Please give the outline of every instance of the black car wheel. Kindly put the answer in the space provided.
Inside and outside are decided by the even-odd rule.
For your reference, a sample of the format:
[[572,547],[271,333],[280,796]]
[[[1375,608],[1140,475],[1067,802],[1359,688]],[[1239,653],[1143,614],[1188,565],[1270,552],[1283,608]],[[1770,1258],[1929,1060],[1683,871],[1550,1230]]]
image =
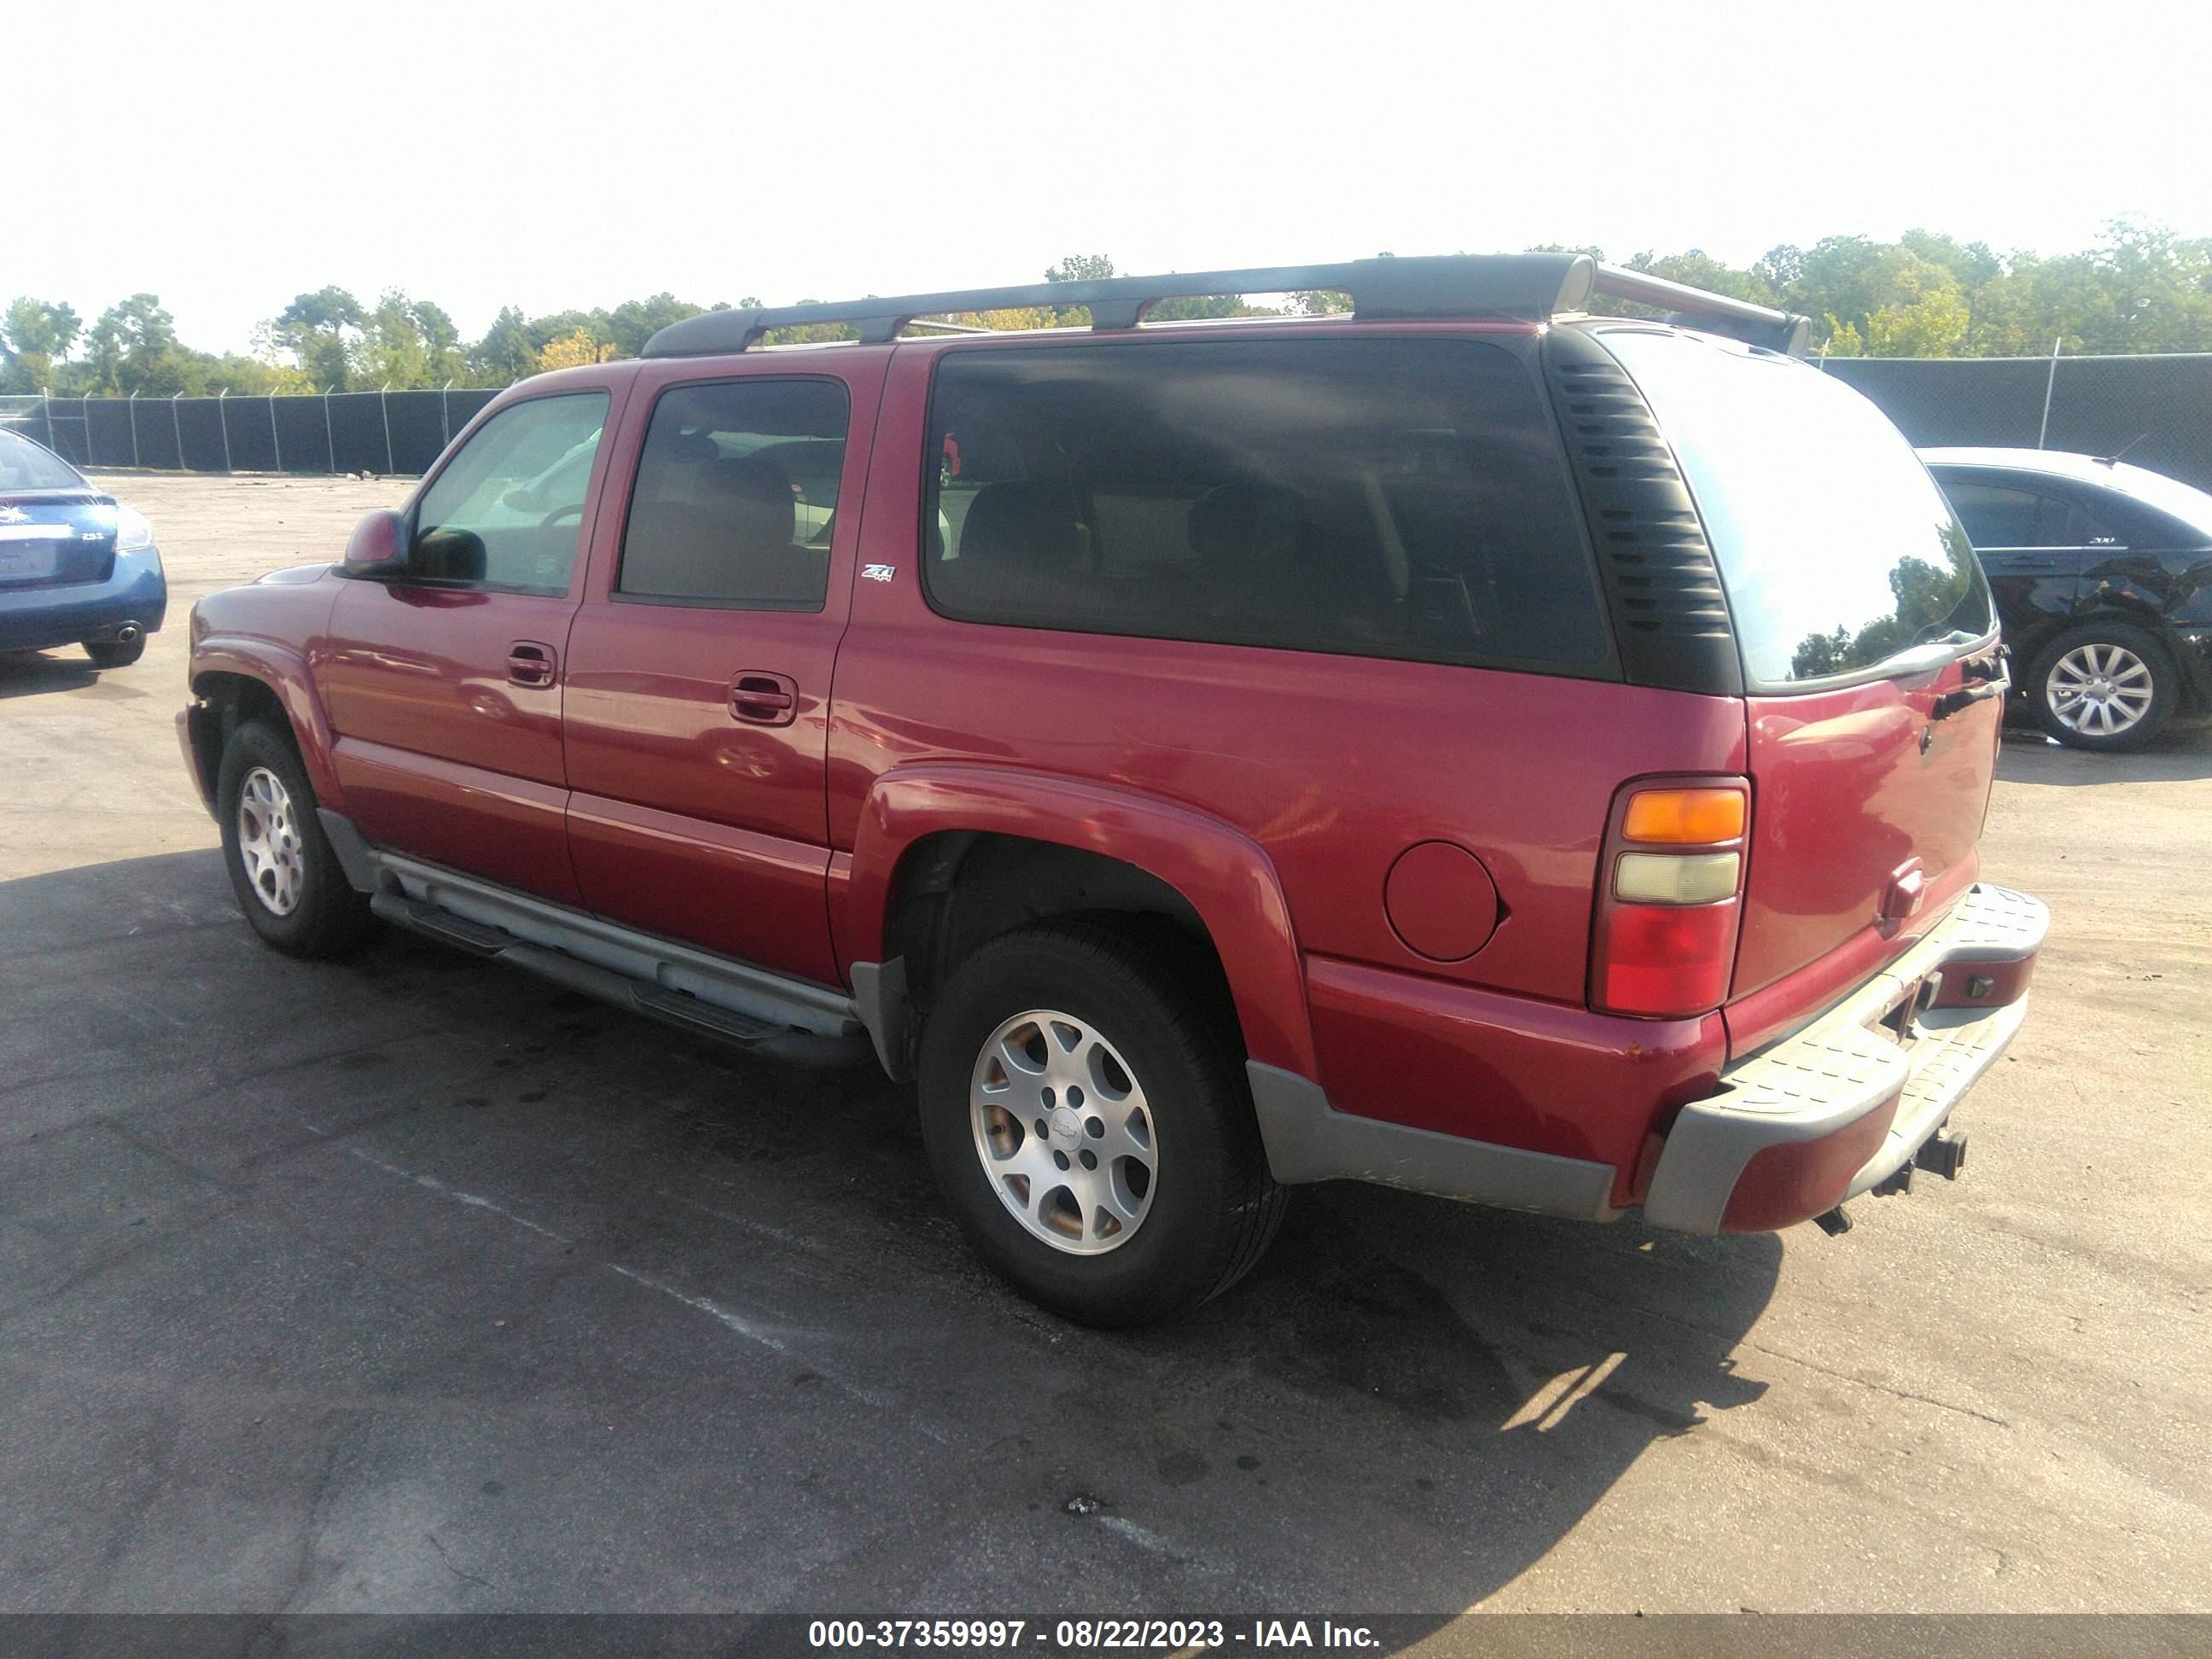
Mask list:
[[2163,645],[2147,631],[2118,622],[2101,622],[2070,629],[2047,644],[2031,666],[2024,690],[2039,726],[2062,744],[2087,750],[2114,751],[2135,749],[2154,739],[2173,714],[2178,690],[2176,669]]
[[256,720],[239,726],[224,748],[216,790],[225,864],[241,910],[258,934],[274,948],[308,958],[340,955],[357,946],[374,930],[368,896],[352,888],[316,816],[315,796],[289,736]]
[[1089,922],[1062,920],[1006,934],[978,949],[951,975],[927,1018],[920,1060],[921,1129],[934,1176],[960,1225],[985,1261],[1032,1300],[1085,1325],[1123,1328],[1159,1319],[1229,1288],[1259,1257],[1278,1226],[1287,1194],[1269,1176],[1226,998],[1169,948]]

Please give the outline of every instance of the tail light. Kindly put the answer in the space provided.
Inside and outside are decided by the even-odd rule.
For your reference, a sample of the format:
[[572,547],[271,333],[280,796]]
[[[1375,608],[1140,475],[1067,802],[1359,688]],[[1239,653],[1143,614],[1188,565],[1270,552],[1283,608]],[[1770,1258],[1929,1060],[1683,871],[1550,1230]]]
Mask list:
[[1647,781],[1626,787],[1613,804],[1601,860],[1590,974],[1589,1002],[1601,1012],[1639,1017],[1680,1018],[1710,1012],[1726,1000],[1737,944],[1749,826],[1749,787],[1742,778]]

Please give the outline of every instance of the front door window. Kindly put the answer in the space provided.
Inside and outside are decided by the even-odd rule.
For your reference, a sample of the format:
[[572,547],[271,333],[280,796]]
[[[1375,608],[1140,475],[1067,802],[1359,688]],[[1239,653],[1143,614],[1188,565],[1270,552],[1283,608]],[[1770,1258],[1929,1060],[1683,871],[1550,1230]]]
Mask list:
[[410,559],[410,575],[416,580],[559,593],[568,590],[578,550],[592,467],[609,412],[608,393],[595,392],[534,398],[507,407],[480,428],[428,489],[418,509]]

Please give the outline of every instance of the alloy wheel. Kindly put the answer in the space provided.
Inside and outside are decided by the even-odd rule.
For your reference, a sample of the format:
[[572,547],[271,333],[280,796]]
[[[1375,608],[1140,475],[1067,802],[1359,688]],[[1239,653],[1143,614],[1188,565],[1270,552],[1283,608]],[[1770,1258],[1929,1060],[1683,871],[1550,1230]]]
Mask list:
[[2147,714],[2154,696],[2150,667],[2137,654],[2121,645],[2090,642],[2073,649],[2054,664],[2046,679],[2045,694],[2053,717],[2069,730],[2090,737],[2115,737],[2135,727]]
[[1134,1073],[1115,1047],[1085,1022],[1060,1011],[1036,1008],[1004,1021],[983,1044],[973,1070],[970,1097],[974,1145],[988,1180],[1001,1204],[1030,1234],[1057,1250],[1080,1255],[1101,1255],[1128,1242],[1149,1212],[1155,1188],[1158,1151],[1152,1111]]
[[292,799],[281,779],[266,767],[256,767],[246,775],[240,789],[238,810],[238,851],[249,885],[265,909],[280,917],[290,915],[299,903],[304,879],[303,847]]

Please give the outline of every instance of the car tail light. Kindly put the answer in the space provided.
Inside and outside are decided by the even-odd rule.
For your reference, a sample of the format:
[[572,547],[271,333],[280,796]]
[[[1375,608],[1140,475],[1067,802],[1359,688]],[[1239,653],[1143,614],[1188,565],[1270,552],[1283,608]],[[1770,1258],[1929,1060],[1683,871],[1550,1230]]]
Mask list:
[[1589,1000],[1601,1012],[1650,1018],[1683,1018],[1711,1012],[1726,1000],[1737,944],[1750,808],[1748,783],[1741,779],[1650,781],[1626,787],[1614,801],[1601,859]]

